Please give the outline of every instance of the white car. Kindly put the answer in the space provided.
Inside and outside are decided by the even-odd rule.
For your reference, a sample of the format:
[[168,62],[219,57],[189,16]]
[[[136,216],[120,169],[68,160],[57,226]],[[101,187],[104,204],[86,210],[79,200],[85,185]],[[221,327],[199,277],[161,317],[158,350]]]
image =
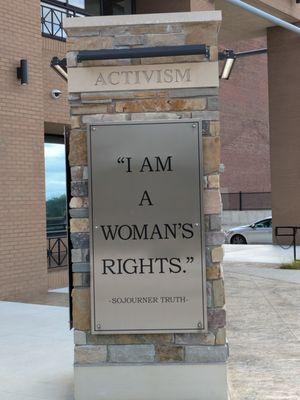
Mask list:
[[273,218],[269,217],[262,220],[260,220],[250,225],[241,226],[232,228],[225,232],[225,242],[229,244],[272,244],[272,219]]

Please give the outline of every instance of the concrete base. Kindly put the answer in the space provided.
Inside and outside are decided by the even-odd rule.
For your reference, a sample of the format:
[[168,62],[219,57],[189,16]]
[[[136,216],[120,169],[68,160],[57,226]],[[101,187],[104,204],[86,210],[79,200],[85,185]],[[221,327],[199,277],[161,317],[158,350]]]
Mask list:
[[192,364],[160,365],[156,364],[152,365],[127,365],[81,366],[75,365],[75,400],[227,400],[227,378],[226,363],[218,363],[214,364]]

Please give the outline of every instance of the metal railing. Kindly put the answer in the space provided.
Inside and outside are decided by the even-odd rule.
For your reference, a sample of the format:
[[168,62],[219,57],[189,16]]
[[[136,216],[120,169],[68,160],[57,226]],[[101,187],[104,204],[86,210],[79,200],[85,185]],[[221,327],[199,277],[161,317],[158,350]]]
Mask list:
[[53,232],[54,234],[57,232],[65,232],[67,229],[67,224],[66,217],[48,217],[46,222],[47,230],[47,236],[51,235]]
[[271,192],[238,192],[236,193],[222,193],[221,196],[222,196],[223,210],[237,210],[241,211],[246,210],[266,210],[271,209]]
[[56,1],[48,1],[41,2],[41,31],[43,36],[65,41],[66,35],[63,29],[62,24],[63,18],[68,17],[73,17],[89,15],[83,11],[79,11],[72,7],[67,5],[56,5]]
[[47,264],[49,269],[61,267],[68,267],[68,258],[67,235],[67,231],[53,231],[51,232],[47,232]]
[[[296,235],[297,237],[297,232],[300,231],[300,226],[276,226],[275,229],[275,235],[276,239],[279,238],[286,238],[291,239],[291,241],[285,249],[289,249],[293,245],[293,249],[294,261],[300,261],[297,257],[296,248],[297,244]],[[280,246],[284,248],[282,245]]]

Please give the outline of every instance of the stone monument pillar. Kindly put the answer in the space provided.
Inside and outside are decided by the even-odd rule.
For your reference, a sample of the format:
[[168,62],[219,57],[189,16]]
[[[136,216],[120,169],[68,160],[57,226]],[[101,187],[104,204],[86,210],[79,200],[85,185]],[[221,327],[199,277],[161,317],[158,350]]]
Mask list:
[[[75,400],[223,400],[227,399],[226,363],[228,352],[226,341],[224,287],[221,263],[223,257],[221,223],[221,206],[219,180],[220,152],[220,130],[218,106],[218,56],[217,41],[221,18],[220,11],[102,17],[72,18],[65,20],[68,49],[67,55],[72,129],[70,137],[71,194],[70,221],[72,248],[74,338],[75,342]],[[96,59],[86,50],[161,48],[167,46],[182,46],[203,43],[209,50],[204,54],[140,58]],[[176,195],[168,199],[174,220],[167,224],[168,206],[159,214],[155,214],[155,194],[163,196],[165,186],[170,184]],[[199,220],[184,224],[180,218],[187,218],[194,208],[193,196],[200,200]],[[127,199],[135,194],[136,187],[146,182],[135,208],[127,208]],[[185,285],[202,295],[189,294],[174,296],[173,284],[179,294]],[[118,218],[126,220],[121,231],[116,230],[117,239],[111,240],[108,230],[118,229]],[[188,247],[192,253],[180,253],[192,236],[200,239]],[[182,324],[197,312],[199,319],[185,329]],[[140,222],[146,214],[147,224],[139,225],[134,218],[138,213]],[[160,289],[160,283],[169,296],[155,295]],[[124,309],[124,319],[118,302],[128,303]],[[142,152],[138,171],[134,160]],[[192,190],[186,196],[180,192],[180,187]],[[139,298],[136,294],[140,285],[144,288]],[[136,170],[143,178],[131,178]],[[160,180],[160,190],[151,189]],[[168,259],[170,250],[177,254]],[[115,290],[123,294],[116,298]],[[95,221],[97,212],[102,217]],[[109,252],[107,245],[115,247]]]

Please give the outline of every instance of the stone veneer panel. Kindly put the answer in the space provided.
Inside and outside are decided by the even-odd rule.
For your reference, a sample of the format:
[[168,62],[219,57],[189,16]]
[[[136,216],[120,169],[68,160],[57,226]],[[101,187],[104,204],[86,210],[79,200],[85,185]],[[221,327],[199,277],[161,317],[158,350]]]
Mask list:
[[[72,254],[72,265],[76,289],[73,290],[76,357],[76,363],[90,364],[105,363],[176,363],[213,362],[226,361],[227,355],[225,324],[223,273],[220,266],[223,256],[222,245],[224,238],[220,224],[221,202],[219,186],[220,144],[220,131],[217,88],[175,89],[116,92],[70,93],[70,98],[72,127],[69,159],[71,167],[71,184],[72,198],[70,203]],[[156,120],[179,119],[197,118],[202,121],[204,164],[204,198],[208,309],[208,332],[188,334],[94,335],[90,334],[89,269],[89,227],[84,210],[88,209],[86,132],[88,123]],[[155,24],[148,21],[152,17],[140,16],[131,16],[126,23],[121,17],[108,17],[104,19],[83,18],[65,22],[68,37],[68,68],[81,68],[86,66],[154,64],[197,61],[198,62],[210,62],[201,56],[177,57],[125,60],[88,61],[78,64],[76,60],[77,51],[81,49],[92,49],[183,44],[204,43],[211,46],[211,61],[217,61],[217,38],[220,16],[215,13],[191,13],[183,15],[180,13],[175,17],[157,15]],[[123,20],[122,27],[117,22]]]

